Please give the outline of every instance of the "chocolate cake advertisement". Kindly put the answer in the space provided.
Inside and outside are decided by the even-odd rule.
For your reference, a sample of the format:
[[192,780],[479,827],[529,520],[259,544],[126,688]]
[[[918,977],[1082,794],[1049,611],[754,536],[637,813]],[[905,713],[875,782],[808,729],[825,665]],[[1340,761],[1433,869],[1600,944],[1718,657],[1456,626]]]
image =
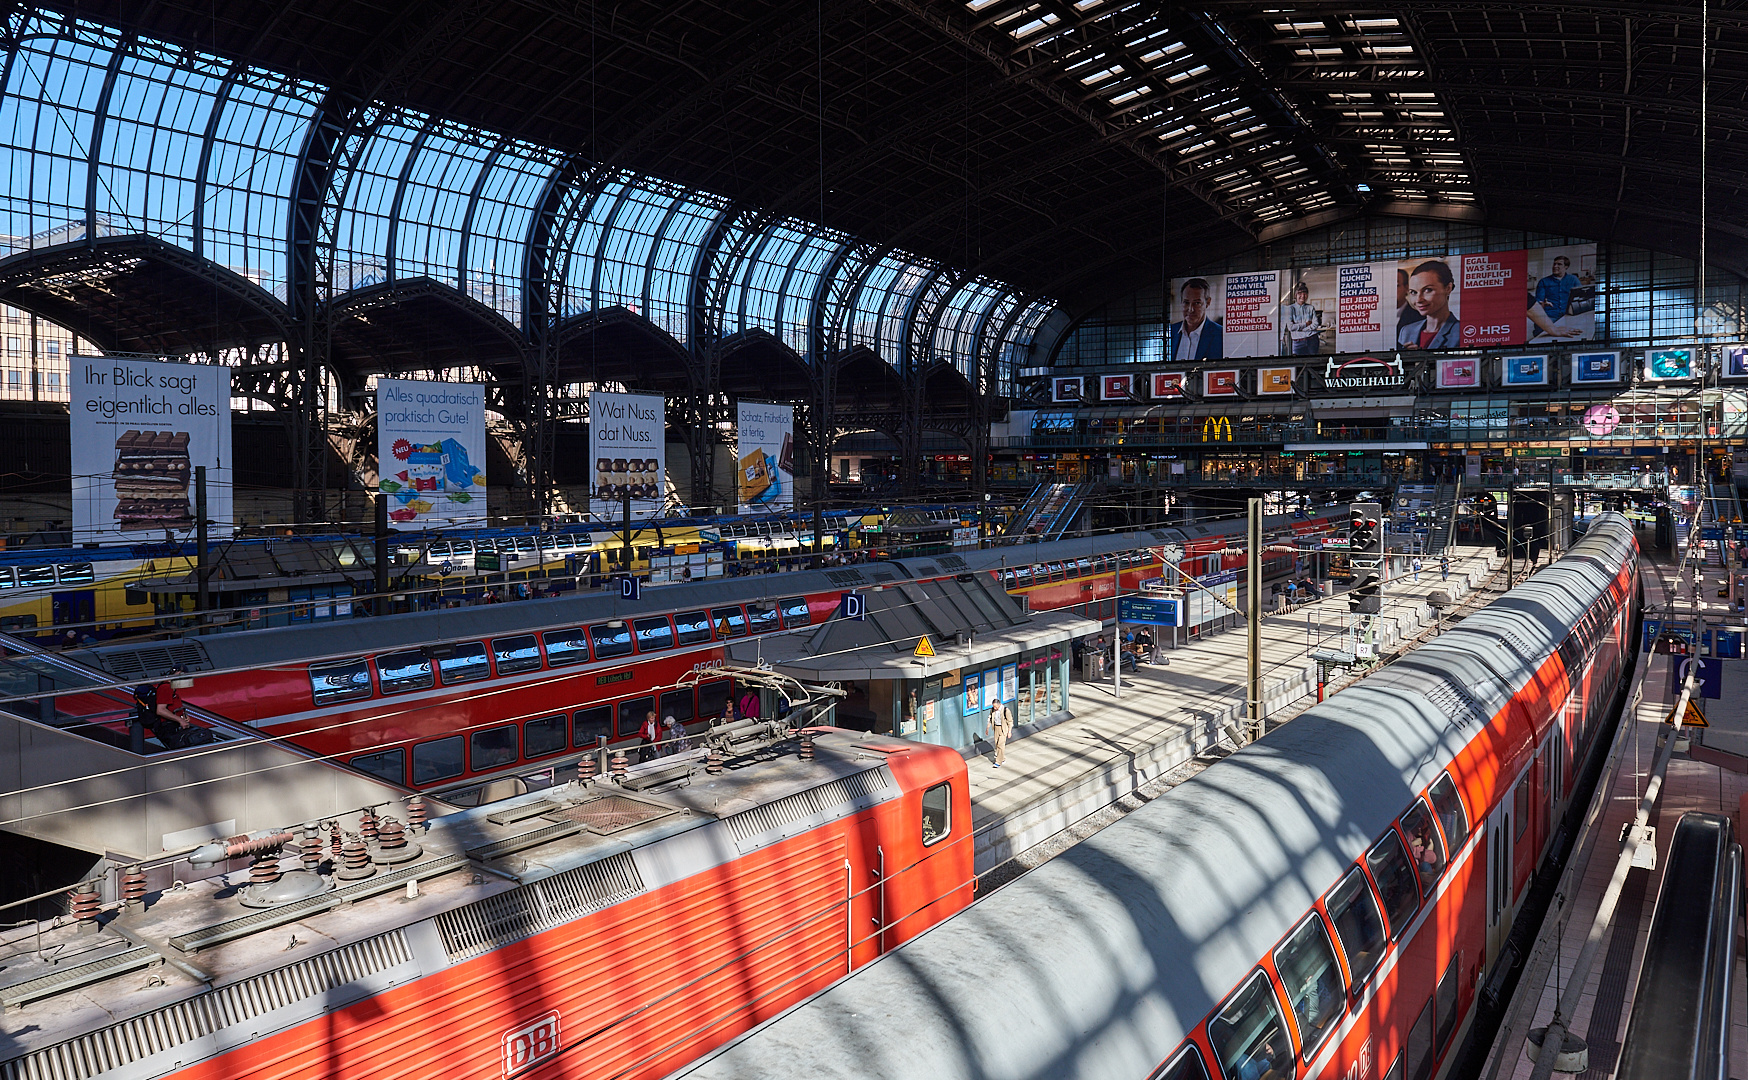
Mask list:
[[794,480],[793,407],[744,400],[737,403],[738,462],[737,480],[739,512],[744,514],[786,512],[794,508]]
[[379,491],[388,502],[389,527],[403,531],[455,526],[484,526],[487,512],[486,439],[483,385],[419,380],[379,379],[376,387]]
[[230,371],[224,366],[82,356],[72,358],[69,391],[74,540],[81,543],[108,541],[136,542],[165,536],[184,537],[194,532],[198,468],[205,467],[207,514],[211,536],[228,536],[232,525]]

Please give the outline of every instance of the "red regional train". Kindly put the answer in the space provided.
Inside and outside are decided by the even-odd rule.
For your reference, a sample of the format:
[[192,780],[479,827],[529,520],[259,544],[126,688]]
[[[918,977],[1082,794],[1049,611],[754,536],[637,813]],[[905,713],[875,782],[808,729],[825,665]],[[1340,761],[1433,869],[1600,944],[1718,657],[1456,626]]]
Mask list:
[[[633,742],[648,711],[695,726],[720,716],[738,693],[731,678],[708,674],[724,664],[724,644],[735,639],[797,630],[832,618],[844,593],[898,581],[987,572],[1039,610],[1071,608],[1096,618],[1111,618],[1117,577],[1127,593],[1166,573],[1160,553],[1175,544],[1198,573],[1241,566],[1245,556],[1221,554],[1245,528],[1241,520],[772,575],[715,579],[649,589],[635,602],[594,594],[152,642],[102,646],[72,654],[124,682],[157,681],[178,673],[192,680],[183,700],[399,784],[417,788],[450,787],[518,770],[541,769],[599,745]],[[1274,537],[1321,534],[1330,518],[1273,522]],[[1292,572],[1293,555],[1266,555],[1272,578]],[[62,697],[59,708],[76,711],[77,699]],[[103,701],[92,705],[93,714],[114,708]]]
[[[673,757],[615,783],[566,784],[434,819],[427,834],[394,826],[379,834],[361,868],[328,864],[322,836],[314,836],[312,873],[301,851],[217,863],[240,874],[183,882],[189,863],[172,857],[150,866],[144,904],[118,907],[83,925],[65,918],[0,941],[0,1078],[7,1080],[252,1080],[485,1078],[654,1080],[921,933],[971,902],[974,877],[966,764],[953,750],[824,727],[754,748],[710,772],[695,751],[688,778],[673,778]],[[243,853],[248,840],[216,844],[214,859]]]
[[1489,978],[1509,968],[1507,932],[1569,806],[1574,779],[1604,753],[1603,722],[1620,708],[1630,682],[1641,593],[1632,524],[1614,513],[1599,518],[1564,558],[1426,646],[1328,700],[978,903],[919,939],[682,1071],[689,1080],[782,1076],[908,1080],[1019,1076],[1034,1080],[1430,1080],[1448,1071]]

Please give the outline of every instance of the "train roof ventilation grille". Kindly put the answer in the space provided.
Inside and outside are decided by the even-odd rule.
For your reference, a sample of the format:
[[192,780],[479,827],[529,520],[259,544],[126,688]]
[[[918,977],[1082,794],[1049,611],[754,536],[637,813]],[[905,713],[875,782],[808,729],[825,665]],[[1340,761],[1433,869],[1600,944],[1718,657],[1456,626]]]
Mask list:
[[858,570],[833,570],[827,572],[827,579],[834,584],[841,585],[852,585],[861,583],[864,579],[862,573]]
[[888,582],[896,580],[896,575],[889,572],[875,571],[869,571],[869,578],[874,582]]
[[951,571],[961,571],[967,568],[967,563],[963,557],[956,555],[944,555],[938,557],[937,561],[941,567]]
[[99,661],[104,668],[120,678],[145,678],[166,676],[179,669],[183,671],[209,670],[213,666],[202,644],[190,641],[174,641],[163,644],[102,655]]
[[630,827],[676,813],[674,808],[618,795],[606,795],[544,815],[549,819],[564,820],[580,823],[590,831],[600,835],[610,835]]
[[335,995],[379,972],[413,960],[404,932],[397,929],[146,1013],[0,1064],[0,1080],[79,1080],[124,1069],[130,1065],[314,997]]
[[918,565],[917,572],[917,577],[937,575],[940,571],[938,566],[930,564]]
[[850,775],[730,816],[726,821],[739,849],[746,851],[794,834],[821,821],[837,819],[882,802],[897,788],[889,767],[882,765],[874,769]]
[[1451,679],[1439,677],[1433,686],[1424,691],[1424,696],[1435,705],[1442,714],[1467,727],[1477,727],[1488,718],[1473,695],[1463,686]]
[[451,961],[458,961],[485,953],[601,909],[643,892],[645,887],[629,853],[624,852],[435,916],[434,920]]

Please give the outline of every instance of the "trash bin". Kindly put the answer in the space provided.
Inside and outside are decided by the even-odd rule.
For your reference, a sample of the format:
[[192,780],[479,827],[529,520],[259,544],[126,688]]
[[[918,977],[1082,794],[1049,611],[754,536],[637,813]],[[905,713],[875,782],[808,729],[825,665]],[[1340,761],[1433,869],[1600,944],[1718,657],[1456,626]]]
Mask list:
[[1082,664],[1081,677],[1084,682],[1095,682],[1100,681],[1106,677],[1107,658],[1102,651],[1089,651],[1082,654]]

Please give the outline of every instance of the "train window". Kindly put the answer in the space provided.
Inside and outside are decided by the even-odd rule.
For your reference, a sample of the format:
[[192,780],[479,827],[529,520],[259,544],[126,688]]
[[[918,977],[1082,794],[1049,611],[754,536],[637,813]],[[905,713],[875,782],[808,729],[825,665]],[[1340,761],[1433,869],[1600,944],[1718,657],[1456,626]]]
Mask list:
[[1186,1047],[1175,1057],[1151,1075],[1148,1080],[1207,1080],[1208,1075],[1200,1054],[1193,1044]]
[[493,639],[492,648],[496,658],[497,671],[500,676],[539,669],[541,665],[540,653],[534,635],[522,635],[516,637]]
[[692,689],[677,689],[664,692],[661,696],[660,715],[664,723],[670,715],[682,724],[692,723],[694,704]]
[[1299,1029],[1303,1057],[1308,1060],[1345,1011],[1342,977],[1333,949],[1321,918],[1314,912],[1275,952],[1275,966]]
[[43,586],[55,584],[55,571],[52,565],[43,566],[27,566],[18,568],[18,582],[21,587]]
[[1446,867],[1446,858],[1441,838],[1434,826],[1432,817],[1423,800],[1417,800],[1414,805],[1401,819],[1402,832],[1407,837],[1410,854],[1420,877],[1422,895],[1429,895]]
[[572,746],[578,748],[594,747],[600,738],[611,739],[613,735],[612,724],[612,705],[602,705],[577,711],[574,715],[573,723]]
[[678,633],[677,640],[680,645],[687,645],[708,642],[712,639],[711,624],[708,614],[703,611],[681,612],[674,617]]
[[[542,636],[545,647],[548,665],[553,667],[589,661],[588,636],[581,627],[557,630],[545,631]],[[630,651],[629,638],[627,633],[625,653]],[[621,633],[625,632],[622,624]]]
[[1266,1076],[1293,1076],[1293,1050],[1284,1027],[1277,1000],[1265,974],[1258,970],[1207,1025],[1209,1039],[1224,1075],[1230,1080],[1252,1080]]
[[1430,798],[1451,853],[1460,850],[1468,838],[1468,829],[1465,812],[1453,782],[1445,773],[1429,789]]
[[673,646],[673,629],[665,616],[635,620],[635,627],[638,653],[645,653],[667,649]]
[[632,654],[632,637],[631,628],[621,620],[616,626],[612,623],[597,624],[589,627],[589,635],[593,641],[597,659],[604,659]]
[[1076,576],[1084,576],[1092,571],[1092,563],[1089,558],[1083,557],[1076,560],[1073,564],[1073,569]]
[[1383,1076],[1383,1080],[1404,1080],[1405,1070],[1405,1055],[1399,1052],[1391,1067]]
[[637,737],[642,726],[648,714],[655,710],[655,700],[652,696],[625,700],[618,703],[618,713],[617,734],[619,738]]
[[456,643],[450,656],[439,658],[438,665],[442,683],[447,686],[491,677],[485,645],[480,642]]
[[461,775],[463,771],[464,738],[457,735],[415,745],[412,754],[412,780],[415,785],[427,784]]
[[941,783],[925,791],[921,800],[921,837],[924,845],[929,846],[946,838],[951,831],[951,783]]
[[1405,1053],[1407,1080],[1429,1080],[1432,1074],[1435,1058],[1433,1039],[1434,1002],[1430,997],[1407,1035]]
[[1376,900],[1363,872],[1356,865],[1325,898],[1325,906],[1334,925],[1348,964],[1349,974],[1355,988],[1363,984],[1381,960],[1386,940],[1385,928]]
[[1446,1049],[1455,1030],[1457,1021],[1459,992],[1458,977],[1461,955],[1460,951],[1451,958],[1437,985],[1435,997],[1435,1011],[1437,1046],[1440,1051]]
[[0,568],[0,590],[14,588],[17,584],[15,577],[15,569],[8,567],[4,568]]
[[1513,813],[1516,823],[1514,840],[1521,840],[1529,824],[1530,781],[1527,775],[1517,783],[1513,796]]
[[759,634],[773,631],[779,628],[778,614],[775,606],[769,603],[747,603],[746,608],[748,613],[750,631],[755,634]]
[[722,679],[698,685],[697,694],[697,716],[710,720],[714,720],[723,716],[732,697],[733,688],[730,680]]
[[369,697],[372,691],[368,663],[363,658],[310,667],[309,673],[314,701],[318,705]]
[[405,770],[405,748],[397,748],[392,750],[353,757],[349,763],[353,768],[398,785],[406,783]]
[[434,684],[431,662],[420,650],[410,650],[378,656],[375,660],[380,690],[386,694],[429,688]]
[[515,762],[518,758],[517,733],[514,724],[473,732],[470,739],[470,766],[472,771],[483,771],[501,767]]
[[86,584],[94,582],[94,571],[91,563],[81,563],[60,566],[56,568],[59,584]]
[[524,725],[524,756],[530,759],[566,750],[566,715],[560,714],[528,721]]
[[746,634],[745,615],[738,606],[712,609],[712,617],[718,639],[736,638]]
[[1392,829],[1366,856],[1366,861],[1378,889],[1388,920],[1392,937],[1399,937],[1418,908],[1419,902],[1414,873],[1400,838]]
[[788,629],[807,626],[811,621],[810,611],[807,600],[803,597],[784,598],[780,602],[783,628]]

